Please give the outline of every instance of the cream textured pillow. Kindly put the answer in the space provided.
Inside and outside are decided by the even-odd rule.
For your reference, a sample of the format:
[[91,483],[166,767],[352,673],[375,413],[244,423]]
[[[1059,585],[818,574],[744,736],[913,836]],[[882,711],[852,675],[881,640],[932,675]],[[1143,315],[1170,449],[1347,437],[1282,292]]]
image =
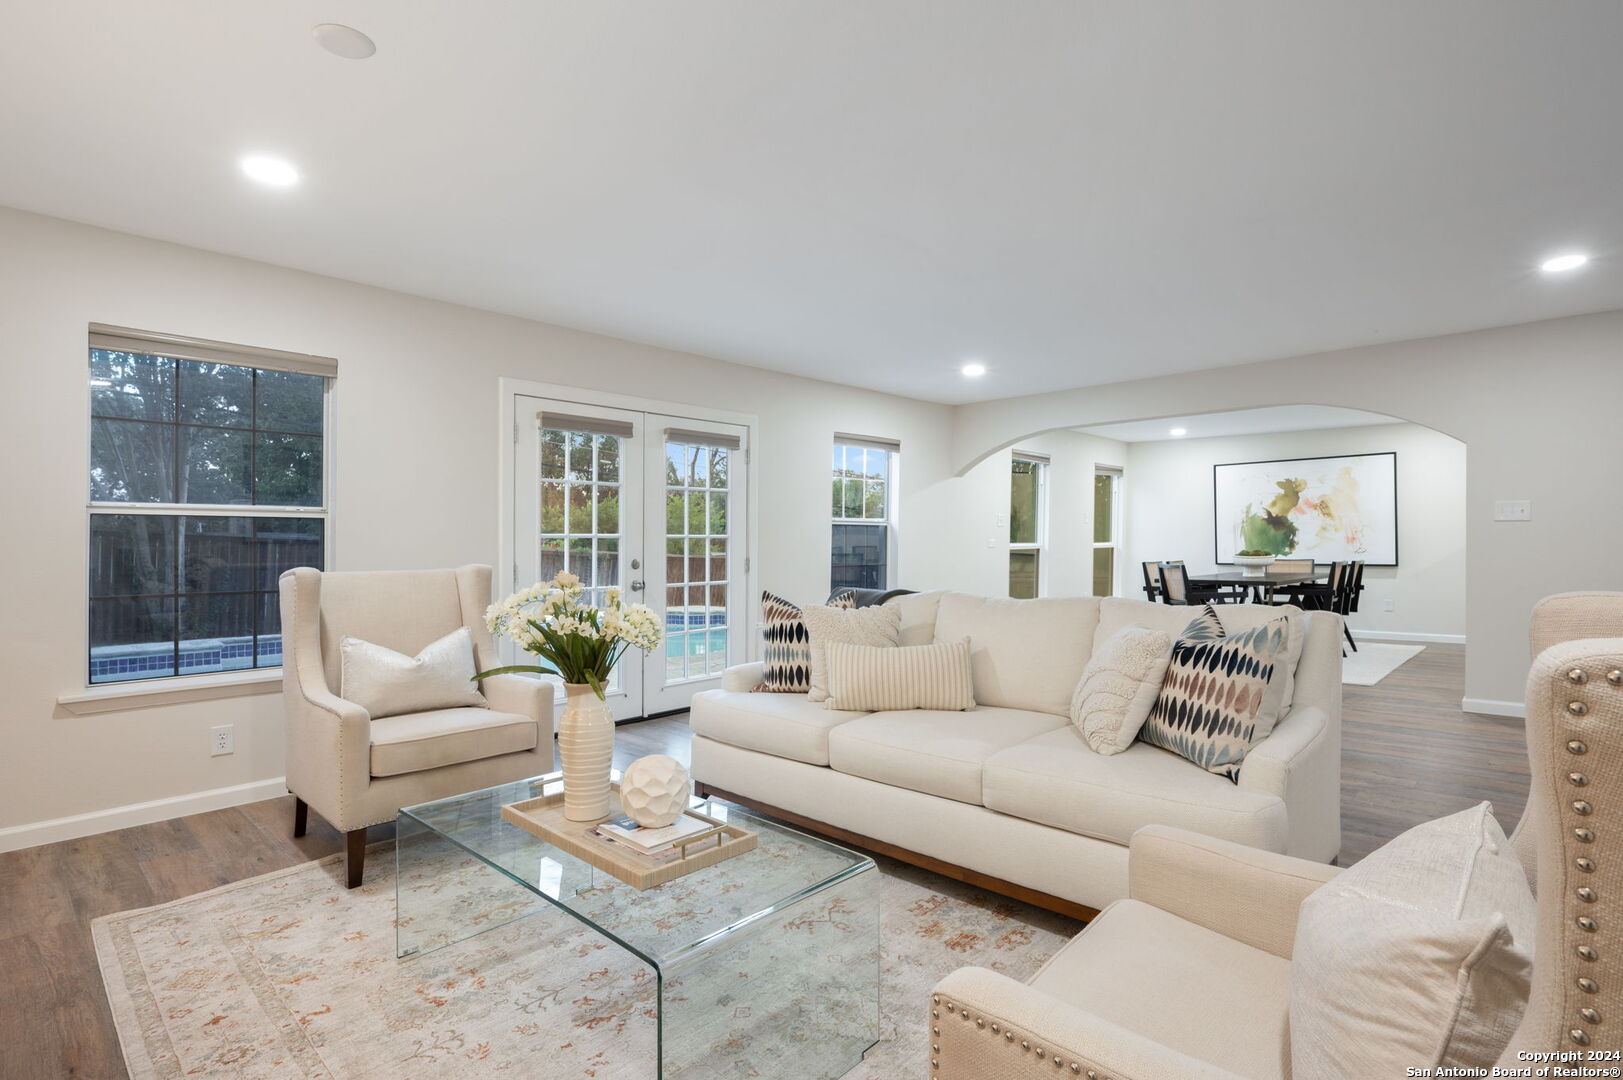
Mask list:
[[975,708],[968,638],[960,641],[917,646],[877,647],[831,642],[826,646],[828,667],[828,698],[823,702],[825,709],[869,712],[918,709],[961,711]]
[[828,682],[826,648],[832,642],[880,647],[895,647],[898,643],[900,627],[900,612],[895,606],[880,605],[863,608],[841,609],[822,606],[807,607],[802,614],[810,639],[810,684],[807,699],[818,703],[828,698]]
[[1525,875],[1486,802],[1477,807],[1412,828],[1317,890],[1302,905],[1293,951],[1290,996],[1292,1074],[1296,1076],[1402,1076],[1417,1068],[1489,1068],[1495,1063],[1519,1024],[1529,996],[1536,906]]
[[414,657],[350,636],[341,640],[341,697],[365,708],[372,718],[451,707],[486,707],[485,699],[472,680],[476,673],[471,632],[465,626],[428,645]]
[[1166,632],[1128,625],[1098,644],[1072,696],[1070,716],[1091,749],[1100,754],[1111,755],[1126,751],[1136,738],[1157,699],[1169,661],[1172,639]]

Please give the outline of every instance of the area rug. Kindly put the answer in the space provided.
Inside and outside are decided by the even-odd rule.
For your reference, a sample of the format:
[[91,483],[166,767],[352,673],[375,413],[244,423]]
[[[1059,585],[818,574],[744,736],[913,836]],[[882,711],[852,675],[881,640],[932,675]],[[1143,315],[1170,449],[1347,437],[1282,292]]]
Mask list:
[[[342,887],[340,857],[304,864],[152,908],[106,916],[92,924],[98,956],[131,1080],[190,1078],[390,1080],[537,1076],[604,1080],[655,1076],[655,973],[587,927],[550,907],[481,935],[402,962],[394,958],[395,879],[391,848],[368,860],[368,882],[356,891]],[[881,863],[881,1041],[850,1076],[856,1080],[893,1080],[929,1076],[925,1001],[934,982],[959,966],[981,965],[1024,980],[1080,928],[1080,923],[886,860]],[[718,1078],[761,1076],[759,1053],[741,1016],[739,1036],[718,1047]],[[828,920],[814,912],[805,919],[808,935],[827,931]]]
[[1424,646],[1361,641],[1356,652],[1351,652],[1343,659],[1342,674],[1342,684],[1366,686],[1376,685],[1406,662],[1424,650]]

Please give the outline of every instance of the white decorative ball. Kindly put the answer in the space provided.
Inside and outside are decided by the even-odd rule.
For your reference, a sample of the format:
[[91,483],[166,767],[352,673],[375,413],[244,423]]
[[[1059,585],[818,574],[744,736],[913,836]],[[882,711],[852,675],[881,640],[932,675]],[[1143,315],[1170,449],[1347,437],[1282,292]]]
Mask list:
[[656,828],[667,826],[676,821],[687,807],[691,789],[691,780],[688,770],[677,760],[667,755],[657,754],[643,757],[631,763],[623,773],[620,788],[621,804],[627,815],[643,827]]

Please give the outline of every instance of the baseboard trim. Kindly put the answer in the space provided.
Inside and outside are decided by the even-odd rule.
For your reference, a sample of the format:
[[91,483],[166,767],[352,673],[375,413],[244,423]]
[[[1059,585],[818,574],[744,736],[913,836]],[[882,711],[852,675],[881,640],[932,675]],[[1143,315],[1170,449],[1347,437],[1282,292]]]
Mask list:
[[1520,718],[1526,718],[1526,708],[1523,702],[1466,697],[1462,699],[1461,709],[1466,712],[1494,716]]
[[88,836],[128,827],[275,798],[287,793],[285,777],[270,779],[176,796],[44,821],[0,828],[0,853]]
[[1354,638],[1360,640],[1430,643],[1466,644],[1466,635],[1412,632],[1364,630],[1354,627],[1352,633]]

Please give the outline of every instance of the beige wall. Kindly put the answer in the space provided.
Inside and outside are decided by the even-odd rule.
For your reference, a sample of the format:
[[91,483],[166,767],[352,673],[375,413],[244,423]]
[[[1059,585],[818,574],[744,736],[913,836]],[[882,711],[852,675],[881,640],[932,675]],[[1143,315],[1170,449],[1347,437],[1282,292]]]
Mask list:
[[[1127,449],[1127,521],[1130,560],[1182,558],[1195,570],[1216,569],[1213,541],[1213,464],[1395,451],[1397,464],[1399,566],[1366,568],[1361,608],[1350,620],[1355,630],[1461,639],[1466,633],[1466,447],[1462,442],[1425,427],[1404,423],[1346,428],[1134,443]],[[1137,595],[1142,573],[1136,569],[1131,594]]]
[[[984,456],[1024,440],[1034,433],[1076,426],[1288,404],[1333,404],[1400,417],[1450,434],[1467,444],[1467,700],[1477,709],[1521,702],[1527,668],[1527,616],[1535,600],[1566,589],[1623,589],[1623,567],[1613,553],[1623,520],[1623,503],[1613,497],[1623,456],[1623,427],[1616,418],[1623,395],[1623,311],[1563,319],[965,406],[955,416],[954,463],[968,475]],[[1493,502],[1502,499],[1531,499],[1534,519],[1527,523],[1494,523]]]
[[[898,573],[916,588],[954,585],[961,561],[954,549],[964,481],[949,473],[949,408],[733,365],[0,208],[0,459],[6,462],[4,553],[10,573],[0,624],[0,828],[274,779],[282,774],[281,705],[277,694],[78,716],[56,706],[58,695],[83,690],[85,653],[86,327],[94,321],[338,357],[333,436],[337,467],[333,519],[335,568],[402,568],[498,560],[498,376],[512,376],[757,414],[759,560],[753,583],[802,599],[827,595],[829,447],[835,430],[898,438],[904,447],[899,511],[905,538]],[[236,753],[211,759],[207,729],[222,722],[235,725]]]

